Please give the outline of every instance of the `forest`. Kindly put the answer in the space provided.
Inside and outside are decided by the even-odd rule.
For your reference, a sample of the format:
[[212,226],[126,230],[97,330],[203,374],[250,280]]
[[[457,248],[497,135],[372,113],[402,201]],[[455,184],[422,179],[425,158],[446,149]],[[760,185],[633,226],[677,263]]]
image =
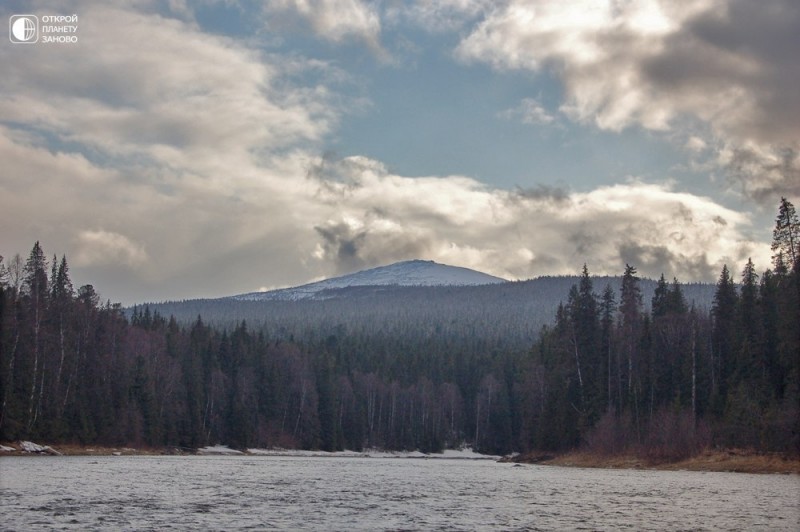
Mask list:
[[615,282],[591,276],[587,264],[548,319],[533,319],[531,307],[521,304],[512,318],[473,295],[473,311],[493,327],[484,329],[461,317],[421,309],[405,319],[356,320],[357,307],[320,327],[307,320],[293,326],[285,307],[272,308],[284,321],[179,319],[150,305],[127,310],[117,304],[103,303],[92,285],[73,287],[66,257],[48,259],[37,241],[25,261],[18,254],[0,263],[0,441],[31,439],[53,443],[100,444],[192,449],[218,443],[241,449],[275,447],[330,450],[376,448],[433,452],[466,445],[490,454],[536,451],[560,452],[580,447],[604,454],[634,453],[663,458],[684,458],[710,446],[744,448],[797,455],[800,451],[800,227],[793,204],[782,198],[773,235],[771,268],[759,274],[751,261],[720,272],[710,305],[700,305],[686,296],[688,285],[662,277],[647,290],[631,264]]

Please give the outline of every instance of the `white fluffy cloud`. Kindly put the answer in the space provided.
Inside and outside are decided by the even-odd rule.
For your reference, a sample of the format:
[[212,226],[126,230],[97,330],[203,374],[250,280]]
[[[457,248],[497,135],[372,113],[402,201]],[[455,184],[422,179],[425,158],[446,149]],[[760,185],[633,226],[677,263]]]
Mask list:
[[[63,141],[80,143],[114,156],[148,159],[183,167],[212,165],[215,159],[223,167],[226,159],[241,159],[248,151],[262,147],[274,150],[305,140],[319,140],[336,120],[336,114],[326,101],[325,88],[275,87],[275,80],[281,77],[279,62],[271,63],[255,51],[226,38],[205,34],[188,22],[94,4],[82,13],[79,45],[55,47],[31,47],[27,54],[6,46],[0,53],[7,70],[0,84],[5,97],[0,102],[0,114],[6,122],[35,123],[37,129],[58,135]],[[213,154],[207,152],[208,145],[217,148]]]
[[[0,225],[15,229],[3,237],[4,255],[25,249],[38,239],[84,264],[136,263],[140,277],[156,285],[179,277],[189,268],[209,275],[215,267],[191,263],[197,255],[204,257],[203,264],[243,255],[242,249],[275,239],[291,241],[297,234],[289,230],[293,193],[303,189],[302,166],[295,152],[303,146],[318,146],[339,118],[340,109],[326,86],[296,86],[290,81],[299,68],[320,68],[319,63],[268,56],[227,38],[204,34],[192,23],[150,13],[92,4],[80,10],[80,44],[69,46],[2,47],[0,57],[5,69],[0,84],[0,156],[4,163],[0,177]],[[270,266],[288,268],[288,264],[277,261]]]
[[777,1],[766,4],[731,0],[692,0],[684,2],[661,0],[632,1],[592,0],[565,2],[510,0],[490,14],[460,43],[457,52],[462,59],[486,62],[500,69],[538,70],[548,68],[558,73],[565,85],[565,100],[561,110],[575,121],[593,123],[599,128],[617,131],[634,125],[657,131],[681,131],[687,123],[698,122],[707,126],[709,134],[705,142],[716,147],[714,158],[748,195],[774,203],[774,194],[800,194],[800,66],[792,50],[800,48],[800,6],[794,1]]
[[662,273],[686,279],[714,279],[724,263],[737,264],[751,256],[764,265],[769,260],[767,247],[748,240],[744,233],[750,223],[746,216],[723,207],[708,198],[673,191],[669,186],[634,182],[601,188],[583,194],[554,189],[539,189],[512,192],[492,189],[465,177],[433,178],[408,178],[390,174],[378,163],[358,157],[326,164],[337,167],[318,172],[322,202],[337,205],[336,213],[315,228],[322,239],[316,257],[338,265],[341,272],[392,261],[421,256],[475,268],[508,278],[525,278],[535,275],[576,273],[585,261],[598,273],[620,273],[626,262],[637,265],[643,274],[657,277]]
[[124,235],[102,230],[85,230],[78,233],[74,265],[81,266],[123,265],[134,267],[139,266],[148,259],[144,246],[133,241]]
[[511,120],[518,120],[525,124],[533,125],[542,124],[550,124],[556,121],[556,118],[551,114],[541,105],[537,99],[531,98],[524,98],[517,107],[511,108],[499,113],[499,117]]
[[336,43],[349,39],[357,39],[362,41],[374,50],[379,52],[380,48],[381,19],[375,6],[358,0],[280,0],[268,3],[266,7],[269,13],[276,13],[290,11],[308,20],[315,32],[326,39]]

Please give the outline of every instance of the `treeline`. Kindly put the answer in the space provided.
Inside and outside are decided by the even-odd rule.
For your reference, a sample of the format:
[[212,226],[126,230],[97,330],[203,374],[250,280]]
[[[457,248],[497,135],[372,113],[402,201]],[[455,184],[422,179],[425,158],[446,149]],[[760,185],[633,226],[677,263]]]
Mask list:
[[[101,304],[92,286],[73,288],[65,256],[48,262],[38,241],[25,262],[18,255],[0,265],[0,440],[35,439],[57,442],[195,447],[220,442],[235,446],[359,449],[365,446],[399,449],[439,450],[464,441],[469,409],[462,391],[478,389],[481,372],[508,356],[494,348],[474,357],[452,348],[458,336],[434,327],[422,331],[374,329],[365,339],[348,333],[346,326],[338,323],[327,336],[308,333],[301,344],[277,330],[272,337],[264,330],[250,330],[244,322],[232,328],[212,328],[199,318],[188,327],[144,308],[127,317],[119,305]],[[479,352],[479,344],[467,351]],[[452,384],[456,375],[461,385]],[[488,342],[475,336],[475,342]]]
[[519,447],[557,450],[584,445],[594,452],[613,454],[632,452],[663,458],[686,457],[709,445],[752,448],[768,451],[800,453],[800,225],[792,203],[782,198],[772,244],[774,268],[758,275],[751,260],[743,267],[738,286],[727,266],[723,267],[717,283],[712,308],[707,313],[687,304],[678,280],[668,284],[662,275],[652,299],[649,312],[645,312],[635,267],[626,266],[619,295],[608,287],[597,294],[585,265],[581,281],[570,290],[567,302],[558,309],[554,326],[546,328],[523,371],[521,406],[522,438]]
[[800,291],[800,225],[791,203],[783,199],[774,233],[774,267],[759,276],[749,261],[737,282],[726,266],[719,276],[711,309],[687,302],[684,285],[661,278],[646,302],[635,268],[628,266],[619,284],[596,291],[587,267],[555,313],[555,319],[535,337],[517,332],[512,343],[502,341],[509,331],[501,325],[484,330],[460,319],[373,321],[355,327],[345,316],[321,326],[220,325],[211,325],[201,316],[186,324],[146,307],[125,314],[119,305],[101,304],[92,286],[72,287],[66,258],[48,260],[37,242],[25,262],[18,256],[0,263],[0,440],[35,439],[56,443],[198,447],[221,442],[237,448],[269,447],[359,450],[366,447],[436,451],[466,443],[488,453],[565,450],[584,445],[600,453],[638,452],[667,457],[686,456],[707,445],[736,446],[795,453],[800,449]]

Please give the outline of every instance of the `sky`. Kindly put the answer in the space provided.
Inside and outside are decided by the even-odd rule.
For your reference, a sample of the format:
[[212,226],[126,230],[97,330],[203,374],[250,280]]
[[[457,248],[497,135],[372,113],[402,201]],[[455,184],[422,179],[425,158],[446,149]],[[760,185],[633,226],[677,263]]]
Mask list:
[[760,271],[770,266],[770,240],[780,197],[800,202],[800,3],[795,1],[671,0],[498,0],[364,0],[42,1],[9,1],[0,6],[3,21],[15,15],[76,16],[75,42],[0,43],[0,255],[26,257],[36,240],[48,255],[66,255],[75,286],[91,283],[104,298],[123,303],[223,296],[296,285],[402,260],[423,259],[475,269],[509,279],[579,273],[585,262],[592,274],[620,274],[629,263],[644,277],[714,282],[725,263],[737,277],[749,257]]

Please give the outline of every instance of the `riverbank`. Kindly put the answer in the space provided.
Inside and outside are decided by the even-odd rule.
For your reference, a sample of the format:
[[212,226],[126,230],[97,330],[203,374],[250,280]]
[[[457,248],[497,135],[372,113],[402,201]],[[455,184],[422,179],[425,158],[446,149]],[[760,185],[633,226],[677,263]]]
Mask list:
[[22,442],[5,442],[0,445],[0,456],[20,456],[43,455],[74,456],[157,456],[161,455],[244,456],[324,457],[371,458],[409,458],[430,459],[501,460],[501,456],[476,453],[471,448],[449,449],[441,453],[423,453],[419,451],[393,451],[377,449],[366,449],[362,451],[339,451],[331,452],[316,450],[302,450],[277,448],[236,450],[222,445],[209,446],[195,449],[170,447],[159,448],[141,447],[117,447],[66,445],[44,445],[24,441]]
[[676,460],[659,460],[633,455],[603,455],[579,451],[562,454],[531,453],[506,457],[482,455],[469,449],[447,450],[443,453],[426,454],[418,451],[388,451],[378,450],[327,452],[284,449],[249,449],[245,451],[234,450],[224,446],[215,446],[196,449],[169,447],[160,448],[144,447],[120,447],[65,445],[43,445],[30,442],[5,442],[0,445],[0,456],[56,455],[61,456],[143,456],[176,455],[230,455],[320,457],[335,456],[373,458],[435,458],[458,459],[489,459],[512,463],[591,468],[618,469],[642,469],[684,471],[730,472],[768,474],[800,474],[800,459],[787,457],[776,453],[759,453],[754,451],[737,449],[717,450],[708,450],[688,459]]
[[530,453],[505,459],[511,462],[554,466],[618,469],[644,469],[682,471],[733,472],[768,474],[800,474],[800,459],[787,457],[776,453],[759,453],[755,451],[736,449],[708,450],[690,458],[678,460],[659,460],[633,455],[603,455],[579,451],[556,455],[551,455],[540,453]]
[[87,446],[74,444],[54,445],[44,445],[26,441],[19,442],[1,442],[0,447],[0,456],[22,456],[41,455],[64,456],[111,456],[158,455],[167,455],[194,454],[190,449],[183,450],[175,448],[157,448],[141,447],[137,448],[127,447]]

